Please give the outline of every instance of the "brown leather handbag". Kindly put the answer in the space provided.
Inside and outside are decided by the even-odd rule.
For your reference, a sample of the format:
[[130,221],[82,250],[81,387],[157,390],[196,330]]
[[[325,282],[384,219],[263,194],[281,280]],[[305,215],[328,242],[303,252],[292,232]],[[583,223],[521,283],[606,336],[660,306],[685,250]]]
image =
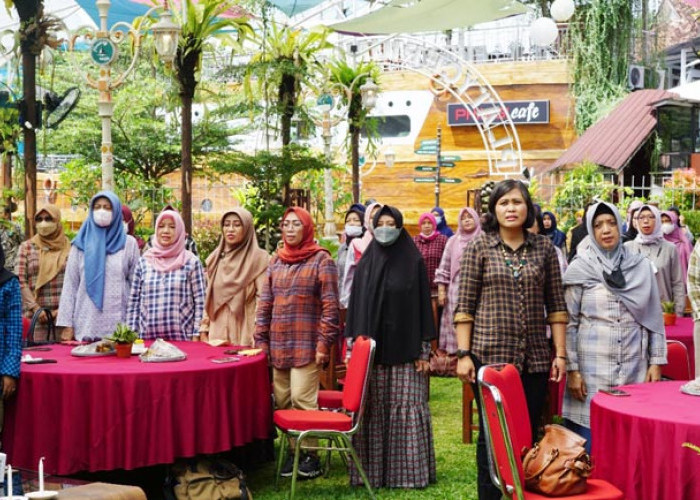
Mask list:
[[587,485],[587,480],[592,468],[590,456],[586,452],[584,447],[586,440],[572,431],[562,426],[554,424],[545,426],[545,436],[525,454],[523,462],[526,489],[550,496],[565,496],[585,493]]
[[429,363],[431,376],[456,377],[457,364],[458,360],[455,355],[449,355],[445,349],[436,349],[430,353]]

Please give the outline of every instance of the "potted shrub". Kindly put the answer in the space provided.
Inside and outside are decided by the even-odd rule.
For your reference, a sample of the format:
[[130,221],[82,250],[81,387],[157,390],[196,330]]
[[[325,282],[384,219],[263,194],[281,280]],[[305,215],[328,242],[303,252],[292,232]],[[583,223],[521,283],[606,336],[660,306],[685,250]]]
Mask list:
[[666,326],[672,326],[676,324],[676,319],[677,317],[675,311],[675,302],[671,301],[662,301],[662,305],[664,324]]
[[115,342],[116,346],[115,346],[117,357],[128,358],[131,356],[131,352],[134,341],[139,338],[138,333],[131,329],[126,325],[122,323],[118,323],[116,329],[108,339]]

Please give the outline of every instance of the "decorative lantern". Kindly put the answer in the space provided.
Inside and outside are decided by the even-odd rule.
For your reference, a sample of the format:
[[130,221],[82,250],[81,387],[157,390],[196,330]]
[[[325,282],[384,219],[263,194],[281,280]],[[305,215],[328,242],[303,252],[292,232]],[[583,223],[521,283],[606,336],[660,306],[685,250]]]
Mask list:
[[558,28],[555,22],[550,18],[544,17],[538,19],[533,22],[530,28],[530,38],[533,43],[538,46],[546,46],[552,44],[556,39],[558,35]]
[[160,17],[159,21],[151,27],[154,35],[156,51],[165,64],[170,64],[174,61],[177,51],[179,35],[181,30],[180,26],[174,23],[169,9],[166,9]]
[[368,77],[366,82],[359,88],[361,95],[362,105],[365,109],[370,110],[374,108],[376,104],[377,94],[378,90],[378,86],[374,83],[371,77]]
[[575,5],[573,0],[555,0],[552,4],[550,8],[551,17],[556,21],[562,23],[566,22],[570,19],[573,14],[575,9]]

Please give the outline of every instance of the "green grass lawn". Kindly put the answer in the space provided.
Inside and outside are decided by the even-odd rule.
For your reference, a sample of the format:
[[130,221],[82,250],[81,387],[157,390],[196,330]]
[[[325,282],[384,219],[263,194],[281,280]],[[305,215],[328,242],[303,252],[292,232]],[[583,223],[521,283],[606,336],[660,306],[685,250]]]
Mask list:
[[[477,499],[476,479],[475,446],[462,444],[461,433],[461,403],[462,383],[453,378],[431,378],[430,404],[432,415],[437,467],[437,483],[423,490],[380,489],[376,491],[377,498],[385,499]],[[314,480],[297,482],[296,498],[302,500],[334,500],[368,498],[365,487],[350,487],[347,470],[336,452],[332,458],[331,470],[327,477],[322,477]],[[254,470],[247,471],[249,485],[255,499],[284,499],[288,496],[291,480],[280,478],[278,490],[274,485],[274,477],[275,463],[270,462]]]

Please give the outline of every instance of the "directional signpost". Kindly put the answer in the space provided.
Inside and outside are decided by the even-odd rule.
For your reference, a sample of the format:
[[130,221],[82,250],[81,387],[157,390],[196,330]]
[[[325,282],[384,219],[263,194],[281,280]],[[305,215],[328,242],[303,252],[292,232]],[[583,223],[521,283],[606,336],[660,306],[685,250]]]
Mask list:
[[422,177],[414,177],[413,181],[417,183],[435,183],[435,206],[439,206],[440,183],[453,184],[461,183],[463,179],[440,176],[441,168],[455,168],[455,161],[460,161],[461,157],[452,155],[448,156],[441,155],[441,127],[437,128],[437,138],[421,140],[420,146],[414,153],[424,155],[434,155],[436,158],[436,165],[419,165],[415,167],[415,171],[437,174],[432,176]]

